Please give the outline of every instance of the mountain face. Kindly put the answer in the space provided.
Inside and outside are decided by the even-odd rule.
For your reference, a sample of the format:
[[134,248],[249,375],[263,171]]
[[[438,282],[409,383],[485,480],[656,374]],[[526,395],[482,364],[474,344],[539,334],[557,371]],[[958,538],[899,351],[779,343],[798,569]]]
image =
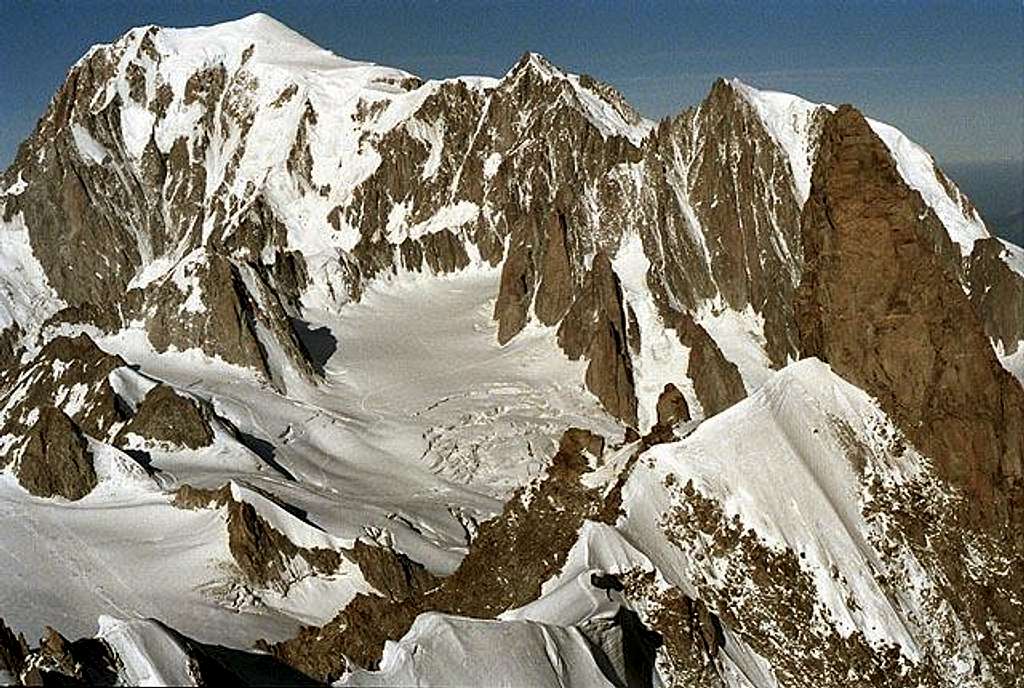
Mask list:
[[[1024,250],[990,235],[976,209],[926,152],[897,130],[857,112],[718,79],[702,103],[658,124],[644,119],[610,86],[527,53],[504,76],[425,81],[403,71],[337,57],[262,14],[198,29],[139,28],[81,58],[0,182],[0,493],[12,579],[0,588],[0,679],[189,684],[252,680],[256,668],[285,680],[367,685],[471,683],[744,686],[1013,685],[1022,668],[1024,388]],[[24,641],[54,624],[37,648]]]

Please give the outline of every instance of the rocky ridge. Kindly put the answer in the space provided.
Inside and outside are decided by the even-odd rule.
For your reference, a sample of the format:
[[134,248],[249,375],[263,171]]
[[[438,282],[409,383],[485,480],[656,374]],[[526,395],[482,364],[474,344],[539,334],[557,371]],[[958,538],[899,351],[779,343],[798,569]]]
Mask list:
[[[450,272],[480,261],[502,265],[503,278],[495,309],[499,342],[510,340],[530,320],[558,326],[587,291],[591,263],[601,251],[614,258],[628,231],[639,235],[651,267],[645,280],[662,327],[708,309],[751,310],[760,319],[764,352],[775,368],[798,351],[791,305],[803,262],[799,218],[820,122],[830,108],[791,99],[789,121],[764,104],[777,96],[720,79],[702,104],[658,125],[641,119],[614,90],[588,77],[566,74],[536,54],[527,54],[503,78],[423,82],[401,71],[336,58],[263,15],[194,31],[143,27],[91,52],[77,64],[4,178],[3,217],[12,230],[26,232],[35,268],[42,270],[45,307],[20,323],[15,347],[36,347],[45,322],[87,323],[108,331],[141,325],[155,350],[192,348],[253,369],[282,389],[290,375],[317,375],[291,321],[312,305],[336,307],[360,296],[369,280],[398,271]],[[600,356],[586,382],[612,414],[634,425],[638,421],[625,359],[638,356],[620,346],[615,353],[569,351],[570,355]],[[985,232],[975,210],[928,158],[932,176],[926,193],[954,231]],[[1015,316],[989,308],[982,315],[1008,352],[1023,335]],[[1000,273],[998,256],[980,250],[974,272]],[[947,233],[938,228],[933,240],[966,276]],[[206,40],[213,62],[197,62],[191,47]],[[118,254],[95,254],[97,245],[123,246]],[[71,252],[64,241],[64,227],[74,229]],[[316,66],[318,77],[292,65]]]

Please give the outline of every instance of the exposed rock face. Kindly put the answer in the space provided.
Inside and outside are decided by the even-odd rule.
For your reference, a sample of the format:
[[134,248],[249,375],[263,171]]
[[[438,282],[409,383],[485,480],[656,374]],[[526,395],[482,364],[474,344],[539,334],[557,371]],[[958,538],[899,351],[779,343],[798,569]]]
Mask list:
[[439,583],[439,579],[431,574],[421,565],[403,554],[388,548],[371,545],[357,539],[353,548],[346,551],[346,555],[356,562],[366,580],[376,590],[392,601],[398,602],[414,598],[423,594]]
[[302,558],[314,572],[330,573],[336,570],[341,562],[341,555],[336,551],[319,548],[309,549],[297,546],[283,534],[264,520],[250,503],[231,500],[228,504],[228,523],[229,547],[234,559],[248,582],[252,585],[286,592],[291,582],[288,572],[296,558]]
[[25,668],[29,648],[22,633],[16,636],[13,632],[0,617],[0,677],[5,673],[12,677],[19,677]]
[[574,427],[566,430],[561,437],[559,445],[559,452],[563,455],[576,456],[586,452],[596,459],[600,459],[603,455],[605,447],[605,438],[588,430]]
[[1007,504],[998,495],[1019,493],[1024,439],[1024,390],[998,363],[979,320],[953,274],[949,274],[932,248],[930,235],[942,231],[939,221],[917,192],[909,190],[897,172],[887,149],[856,110],[846,105],[827,119],[814,172],[811,196],[802,215],[806,262],[798,306],[802,353],[825,359],[837,372],[878,398],[885,410],[896,419],[916,447],[935,460],[941,475],[975,495],[977,510],[1000,523],[1007,517]]
[[53,673],[80,677],[81,672],[71,652],[70,642],[54,628],[47,626],[40,641],[40,654],[44,659]]
[[[85,334],[72,338],[58,336],[47,343],[30,363],[12,371],[6,385],[0,377],[0,388],[7,392],[6,398],[0,407],[0,435],[8,434],[20,436],[27,431],[36,410],[46,406],[54,406],[67,410],[76,425],[85,433],[104,440],[128,418],[128,411],[119,400],[109,381],[110,372],[126,364],[121,358],[104,352]],[[4,462],[4,451],[0,445],[0,463]]]
[[297,579],[308,574],[329,574],[335,572],[342,563],[342,552],[321,547],[305,547],[297,545],[286,535],[272,525],[248,502],[234,498],[230,483],[215,489],[198,488],[185,484],[174,492],[174,505],[182,509],[226,508],[228,546],[246,584],[258,589],[273,590],[284,595]]
[[17,476],[20,484],[33,495],[44,497],[60,496],[70,500],[78,500],[88,494],[98,483],[87,443],[78,426],[63,412],[52,406],[44,406],[40,410],[38,419],[25,439],[17,469]]
[[690,349],[687,372],[693,381],[695,391],[704,411],[705,417],[711,417],[746,397],[746,390],[737,366],[725,358],[717,344],[708,334],[704,328],[687,315],[683,315],[676,320],[676,330],[682,344]]
[[207,446],[213,441],[213,432],[206,417],[198,404],[193,400],[179,394],[167,385],[157,384],[146,394],[132,418],[121,430],[118,437],[123,438],[130,433],[137,435],[145,439],[181,448],[196,449]]
[[800,202],[790,164],[739,85],[719,79],[701,105],[660,126],[653,145],[666,166],[666,179],[658,193],[665,196],[661,204],[670,215],[662,218],[658,249],[651,245],[651,254],[663,253],[666,290],[676,301],[692,307],[698,304],[702,296],[720,294],[729,306],[740,311],[749,305],[767,320],[768,351],[773,362],[780,365],[795,348],[796,339],[790,306],[800,272],[802,255],[799,226]]
[[1000,345],[1006,354],[1014,354],[1024,340],[1024,275],[1014,270],[1009,264],[1012,259],[1024,270],[1024,251],[997,238],[986,238],[976,242],[968,263],[966,281],[969,287],[970,300],[984,325],[986,333],[992,340]]
[[105,641],[95,638],[86,638],[70,641],[52,627],[47,626],[37,648],[30,648],[22,641],[26,654],[20,675],[15,673],[16,684],[51,686],[110,686],[118,684],[119,660]]
[[565,217],[560,213],[554,213],[549,216],[545,249],[535,303],[535,313],[542,324],[551,325],[560,321],[570,306],[574,293],[573,269],[569,256],[567,229]]
[[0,381],[5,371],[15,367],[17,363],[20,359],[21,349],[18,343],[22,335],[20,326],[15,322],[9,327],[0,331]]
[[657,408],[657,424],[664,426],[671,426],[677,423],[690,420],[689,409],[684,396],[674,384],[668,382],[658,399]]
[[645,610],[652,629],[658,633],[666,649],[665,654],[671,664],[671,685],[680,686],[698,685],[715,686],[723,685],[717,661],[725,642],[722,624],[718,616],[700,599],[693,599],[674,586],[664,591],[656,590],[654,575],[634,573],[625,578],[626,587],[630,597],[647,601],[649,609]]
[[503,265],[499,292],[496,300],[494,316],[498,324],[497,339],[500,344],[505,344],[521,331],[528,320],[530,303],[532,299],[535,279],[533,265],[530,257],[531,237],[526,220],[514,228],[511,235],[509,253]]
[[173,504],[179,508],[193,510],[205,508],[214,508],[227,505],[232,499],[230,484],[225,484],[215,489],[197,488],[189,484],[184,484],[174,491]]
[[191,294],[182,293],[174,282],[169,281],[160,286],[155,301],[159,304],[149,322],[147,332],[157,350],[163,351],[174,345],[184,349],[204,341],[207,350],[234,364],[253,367],[269,378],[265,351],[256,332],[253,297],[244,285],[238,268],[222,256],[213,253],[205,261],[188,264],[181,268],[190,278],[194,276],[198,283],[197,289],[202,295],[202,301],[194,314],[189,314],[185,306]]
[[529,318],[529,309],[532,301],[536,318],[545,325],[554,325],[560,322],[571,304],[576,291],[575,269],[570,257],[569,231],[564,213],[551,211],[546,218],[538,219],[534,213],[523,216],[511,230],[508,256],[503,266],[501,284],[495,307],[495,316],[499,326],[498,335],[499,343],[505,343],[521,330]]
[[632,363],[629,353],[627,322],[618,279],[606,254],[602,252],[595,256],[591,270],[586,275],[581,293],[573,303],[558,330],[558,340],[561,347],[571,359],[586,358],[590,360],[586,374],[586,387],[595,394],[609,413],[631,426],[637,426],[637,415]]

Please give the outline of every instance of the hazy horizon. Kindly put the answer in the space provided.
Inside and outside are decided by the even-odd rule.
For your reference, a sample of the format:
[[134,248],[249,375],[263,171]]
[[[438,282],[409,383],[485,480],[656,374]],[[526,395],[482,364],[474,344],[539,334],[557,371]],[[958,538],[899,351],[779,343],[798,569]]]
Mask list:
[[1018,161],[1003,162],[957,163],[946,166],[945,171],[972,200],[981,213],[990,231],[1019,245],[1024,245],[1024,162]]

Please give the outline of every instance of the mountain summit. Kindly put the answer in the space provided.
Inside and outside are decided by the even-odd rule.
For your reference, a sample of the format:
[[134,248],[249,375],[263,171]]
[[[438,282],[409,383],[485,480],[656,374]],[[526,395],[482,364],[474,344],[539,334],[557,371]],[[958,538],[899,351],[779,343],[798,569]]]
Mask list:
[[1013,685],[1022,666],[1024,391],[1024,250],[990,235],[976,208],[918,144],[847,105],[834,107],[720,78],[701,103],[657,124],[642,117],[614,87],[528,52],[502,76],[424,80],[404,71],[334,56],[263,13],[215,26],[183,29],[140,27],[80,58],[0,182],[0,496],[11,574],[0,595],[0,679],[192,684],[226,681],[338,681],[340,685],[485,684],[500,679],[523,685],[892,686]]

